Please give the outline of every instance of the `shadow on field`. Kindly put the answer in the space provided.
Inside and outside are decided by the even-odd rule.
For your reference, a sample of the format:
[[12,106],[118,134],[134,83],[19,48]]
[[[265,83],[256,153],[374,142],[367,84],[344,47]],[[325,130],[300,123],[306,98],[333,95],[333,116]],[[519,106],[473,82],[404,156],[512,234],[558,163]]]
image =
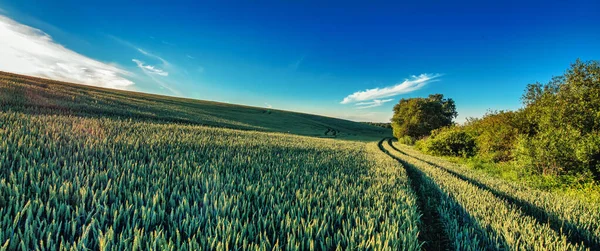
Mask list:
[[[422,214],[421,221],[419,226],[420,230],[419,240],[423,243],[422,250],[450,250],[458,248],[452,245],[453,240],[450,239],[449,234],[445,231],[444,224],[441,220],[439,208],[444,195],[435,182],[417,168],[403,160],[389,153],[383,146],[384,138],[378,144],[381,151],[402,164],[406,171],[409,178],[411,187],[417,195],[417,201],[420,213]],[[457,203],[455,207],[450,209],[454,214],[462,216],[456,218],[457,224],[461,226],[468,225],[473,227],[472,231],[479,233],[478,237],[482,238],[482,246],[492,249],[497,249],[498,246],[503,247],[508,247],[501,235],[496,235],[500,240],[483,239],[489,235],[483,234],[487,231],[482,228],[476,220],[472,218],[468,212]],[[494,232],[491,228],[486,232]]]
[[564,233],[568,241],[572,244],[582,244],[592,250],[600,250],[600,244],[598,241],[591,238],[586,238],[586,236],[593,236],[588,230],[578,228],[575,224],[568,221],[563,221],[559,219],[557,215],[546,212],[545,210],[526,201],[519,199],[500,191],[494,189],[476,180],[470,178],[439,165],[413,155],[410,155],[394,146],[390,137],[387,142],[393,149],[405,155],[410,156],[418,160],[447,172],[452,175],[462,180],[470,183],[484,190],[488,191],[497,197],[510,203],[515,206],[525,215],[531,216],[541,225],[548,223],[548,226],[559,234]]

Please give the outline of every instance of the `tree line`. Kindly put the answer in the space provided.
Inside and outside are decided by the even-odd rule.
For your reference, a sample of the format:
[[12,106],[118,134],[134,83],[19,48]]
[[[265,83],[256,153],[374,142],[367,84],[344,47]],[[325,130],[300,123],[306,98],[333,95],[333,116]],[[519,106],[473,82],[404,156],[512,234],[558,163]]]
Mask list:
[[537,174],[556,175],[567,174],[588,175],[600,182],[600,61],[586,61],[576,60],[563,75],[555,77],[547,83],[528,84],[522,98],[522,108],[514,111],[492,111],[479,118],[469,118],[463,125],[458,125],[452,121],[457,115],[454,101],[438,93],[425,98],[402,99],[394,108],[394,115],[391,121],[394,135],[402,143],[415,145],[418,149],[434,155],[449,156],[475,157],[494,162],[511,162],[525,171]]

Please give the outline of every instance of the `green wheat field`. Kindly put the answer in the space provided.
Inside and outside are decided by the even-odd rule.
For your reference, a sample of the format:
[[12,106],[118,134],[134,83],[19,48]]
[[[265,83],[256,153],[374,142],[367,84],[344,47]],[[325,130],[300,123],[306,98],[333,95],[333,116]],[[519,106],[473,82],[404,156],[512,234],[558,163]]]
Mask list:
[[90,87],[0,72],[0,250],[422,250],[600,250],[600,205],[498,179],[440,158],[426,155],[392,139],[392,130],[351,121],[285,111]]

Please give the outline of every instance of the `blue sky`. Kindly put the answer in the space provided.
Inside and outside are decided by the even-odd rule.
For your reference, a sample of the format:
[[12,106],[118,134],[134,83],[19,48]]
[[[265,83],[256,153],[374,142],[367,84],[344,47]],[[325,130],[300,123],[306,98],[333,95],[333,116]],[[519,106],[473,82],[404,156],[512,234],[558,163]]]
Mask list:
[[460,121],[469,116],[481,116],[489,109],[517,109],[526,83],[546,82],[553,76],[562,74],[577,57],[585,60],[600,59],[600,3],[596,1],[484,1],[470,2],[422,1],[398,3],[371,1],[367,3],[290,1],[259,2],[239,1],[130,1],[84,1],[0,0],[0,70],[50,77],[99,86],[312,113],[363,121],[388,121],[392,114],[392,107],[401,98],[440,93],[456,101]]

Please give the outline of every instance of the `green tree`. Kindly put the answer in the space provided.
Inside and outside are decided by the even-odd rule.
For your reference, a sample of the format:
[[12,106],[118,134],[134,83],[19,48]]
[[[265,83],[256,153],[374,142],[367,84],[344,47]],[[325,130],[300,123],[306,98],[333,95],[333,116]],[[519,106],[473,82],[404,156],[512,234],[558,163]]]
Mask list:
[[430,135],[431,131],[440,128],[454,124],[453,120],[457,115],[455,104],[453,100],[449,98],[445,99],[442,94],[433,94],[426,98],[418,98],[402,99],[394,107],[394,114],[391,122],[395,138],[401,138],[405,136],[409,136],[415,139]]
[[553,78],[548,84],[543,85],[539,83],[528,85],[522,101],[526,106],[524,110],[525,116],[532,126],[530,132],[520,138],[516,151],[516,159],[521,165],[546,173],[569,173],[590,172],[594,175],[596,180],[600,180],[600,151],[600,63],[596,61],[585,62],[578,60],[562,76]]

